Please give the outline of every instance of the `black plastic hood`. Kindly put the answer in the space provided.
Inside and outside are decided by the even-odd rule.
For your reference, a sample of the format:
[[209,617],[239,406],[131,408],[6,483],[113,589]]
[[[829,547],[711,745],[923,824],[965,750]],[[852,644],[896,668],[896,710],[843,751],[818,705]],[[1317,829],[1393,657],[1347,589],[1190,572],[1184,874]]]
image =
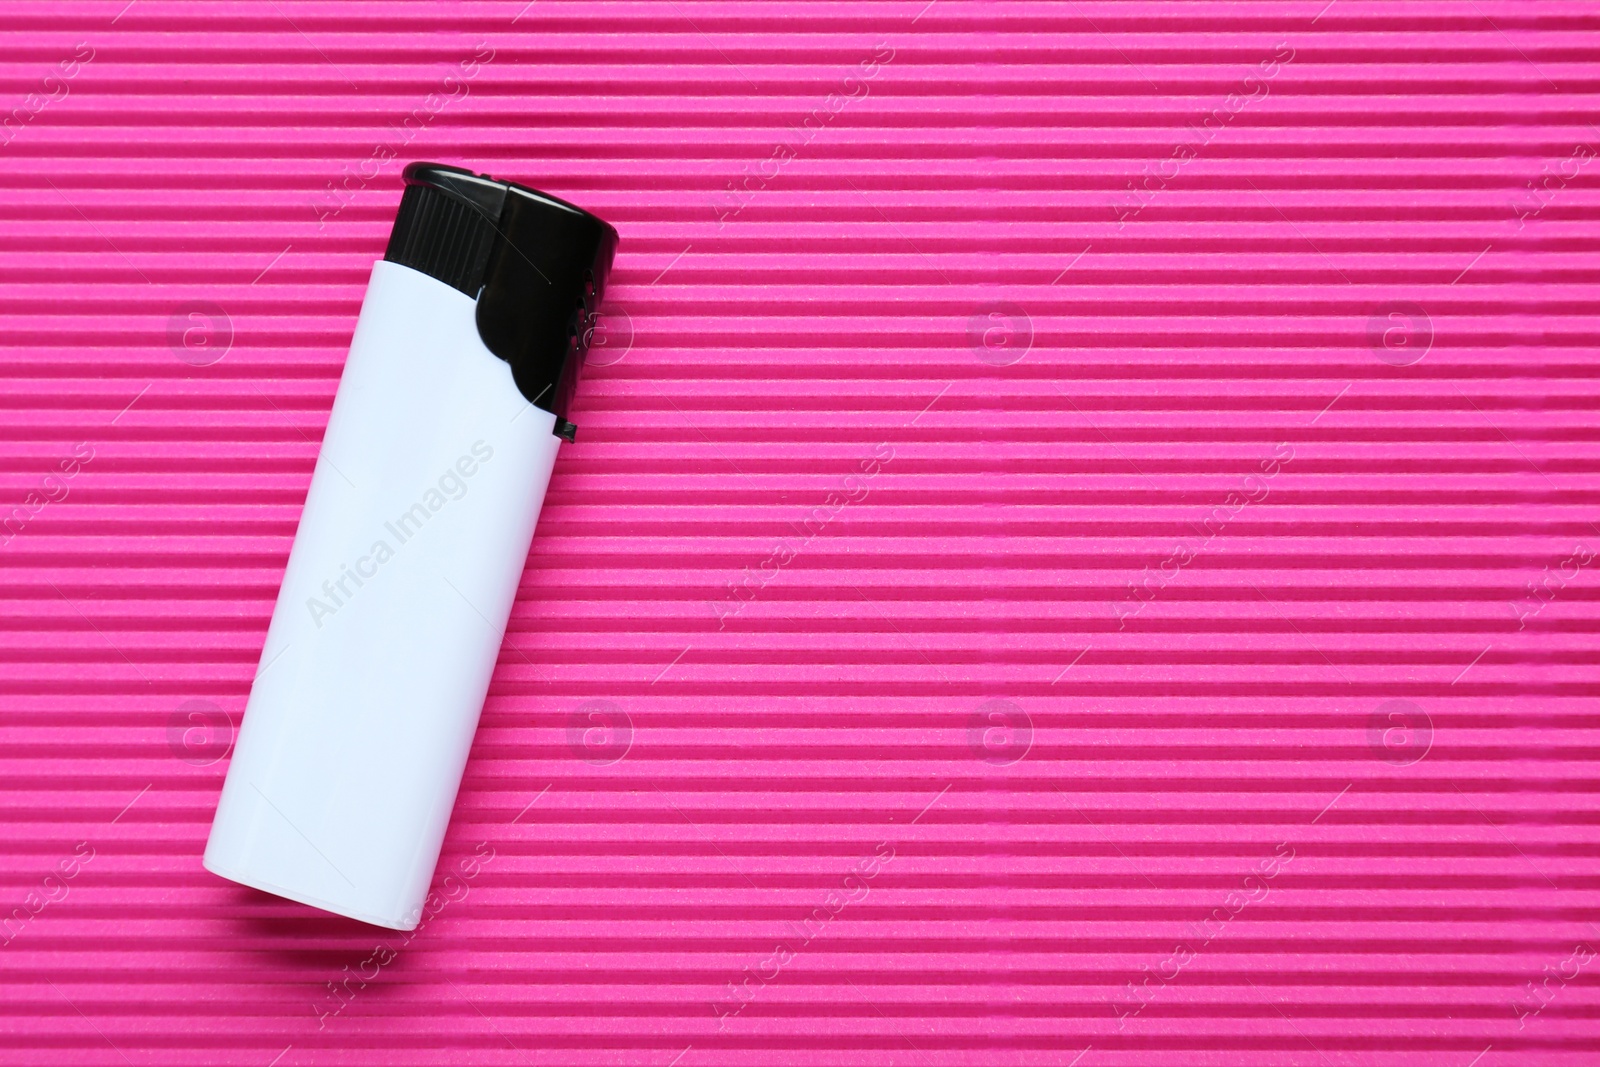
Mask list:
[[486,348],[510,365],[517,387],[532,404],[556,415],[556,432],[571,441],[576,429],[567,418],[618,242],[617,230],[592,214],[534,189],[441,164],[413,162],[403,170],[405,188],[384,259],[426,273],[475,299],[477,329]]

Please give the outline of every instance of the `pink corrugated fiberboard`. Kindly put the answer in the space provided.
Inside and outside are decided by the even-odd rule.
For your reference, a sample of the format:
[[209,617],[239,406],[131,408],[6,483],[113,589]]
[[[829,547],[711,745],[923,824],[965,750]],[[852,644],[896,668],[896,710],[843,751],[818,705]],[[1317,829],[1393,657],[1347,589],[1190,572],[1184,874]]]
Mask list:
[[[448,1065],[1581,1065],[1600,1061],[1595,637],[1600,618],[1596,288],[1600,259],[1600,8],[1579,0],[725,3],[0,1],[0,1064]],[[412,158],[459,164],[541,188],[598,212],[623,234],[610,303],[537,533],[424,924],[411,936],[335,918],[213,878],[199,859],[359,307]]]

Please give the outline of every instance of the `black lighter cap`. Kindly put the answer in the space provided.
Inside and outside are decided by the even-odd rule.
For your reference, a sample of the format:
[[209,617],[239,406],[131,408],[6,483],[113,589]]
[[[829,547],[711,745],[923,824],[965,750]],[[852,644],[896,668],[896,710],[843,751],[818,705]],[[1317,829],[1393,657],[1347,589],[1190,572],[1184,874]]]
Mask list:
[[571,441],[577,429],[565,418],[586,354],[619,238],[615,229],[596,216],[534,189],[441,164],[413,162],[403,169],[405,188],[384,259],[426,273],[476,300],[476,326],[486,348],[510,365],[518,389],[532,404],[556,415],[556,433]]

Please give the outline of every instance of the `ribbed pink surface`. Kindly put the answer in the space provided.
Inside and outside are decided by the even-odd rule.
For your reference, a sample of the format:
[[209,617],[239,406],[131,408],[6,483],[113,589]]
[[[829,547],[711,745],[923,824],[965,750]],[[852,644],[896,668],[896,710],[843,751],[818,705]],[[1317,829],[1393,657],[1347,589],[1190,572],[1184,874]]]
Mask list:
[[[1595,639],[1600,601],[1595,295],[1600,261],[1600,9],[1588,2],[700,3],[0,2],[0,349],[0,503],[11,510],[0,565],[0,1055],[5,1064],[457,1064],[1580,1065],[1600,1058]],[[549,496],[442,865],[438,913],[411,939],[321,915],[212,878],[199,858],[367,277],[414,157],[469,165],[590,206],[623,233],[608,326]]]

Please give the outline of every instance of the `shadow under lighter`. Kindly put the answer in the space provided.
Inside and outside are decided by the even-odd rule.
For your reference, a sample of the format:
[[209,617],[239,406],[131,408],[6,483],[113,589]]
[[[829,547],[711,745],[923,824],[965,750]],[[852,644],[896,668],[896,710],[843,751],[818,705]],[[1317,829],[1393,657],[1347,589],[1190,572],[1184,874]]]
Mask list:
[[379,926],[409,931],[419,922],[560,442],[576,432],[566,417],[618,240],[615,229],[583,210],[531,189],[438,164],[412,163],[385,257],[374,265],[205,852],[204,867],[235,882]]

